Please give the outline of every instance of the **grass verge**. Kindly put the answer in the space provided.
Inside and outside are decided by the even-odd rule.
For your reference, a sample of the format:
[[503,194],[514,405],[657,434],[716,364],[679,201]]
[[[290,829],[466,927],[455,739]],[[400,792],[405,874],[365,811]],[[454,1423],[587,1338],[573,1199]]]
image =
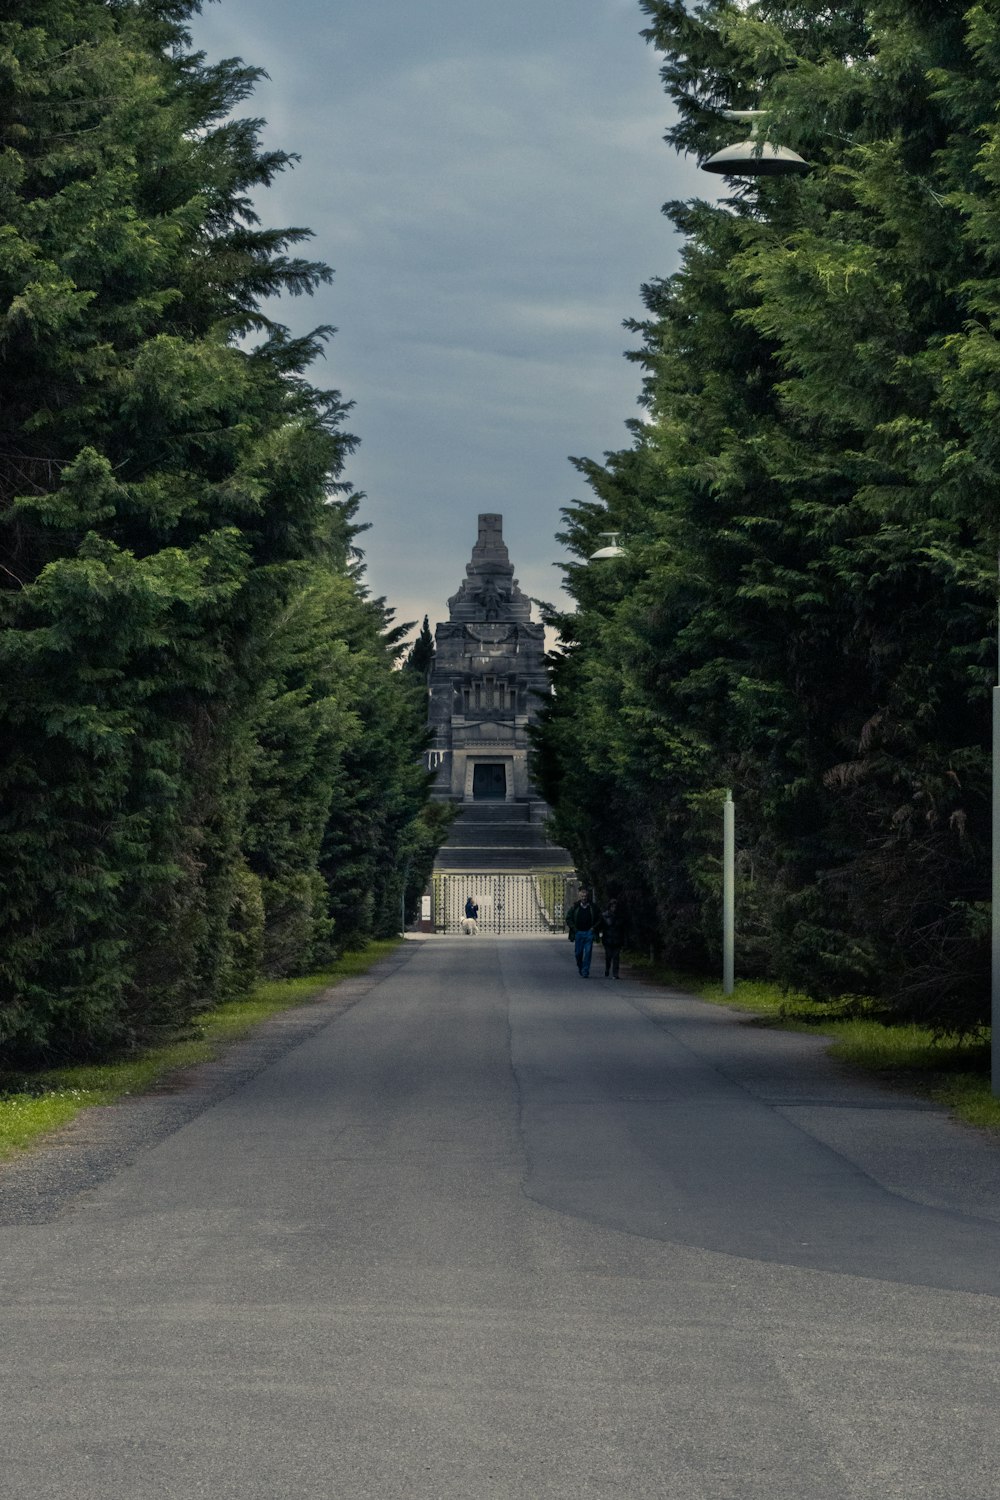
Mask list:
[[238,1040],[271,1015],[308,1002],[342,980],[365,972],[399,945],[400,938],[370,942],[363,950],[346,953],[328,970],[300,978],[262,983],[248,997],[224,1004],[198,1015],[188,1035],[120,1060],[15,1075],[3,1080],[0,1096],[0,1161],[73,1119],[82,1110],[147,1090],[172,1073],[216,1057],[224,1043]]
[[829,1037],[831,1055],[852,1067],[878,1075],[882,1082],[928,1097],[950,1109],[960,1119],[975,1126],[1000,1131],[1000,1100],[991,1093],[989,1033],[963,1037],[936,1035],[931,1029],[911,1024],[888,1024],[879,1014],[875,1004],[860,997],[846,997],[838,1002],[819,1002],[803,994],[781,990],[776,984],[752,980],[737,981],[733,995],[725,996],[720,982],[702,977],[678,974],[641,960],[630,964],[630,968],[655,980],[686,990],[709,1002],[749,1012],[776,1026]]

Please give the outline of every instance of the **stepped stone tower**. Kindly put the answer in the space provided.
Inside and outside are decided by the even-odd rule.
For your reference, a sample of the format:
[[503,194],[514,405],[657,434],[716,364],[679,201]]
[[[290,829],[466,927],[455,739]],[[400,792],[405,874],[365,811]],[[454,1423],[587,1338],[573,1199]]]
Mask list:
[[514,802],[533,798],[527,771],[527,727],[537,708],[537,693],[548,693],[543,626],[532,622],[530,601],[518,586],[502,534],[502,515],[481,513],[478,518],[478,537],[460,589],[449,600],[449,620],[435,628],[436,657],[430,680],[430,722],[434,737],[428,761],[437,772],[434,796],[461,802]]
[[550,687],[545,664],[544,626],[531,620],[531,602],[518,586],[502,533],[502,515],[489,513],[478,516],[478,536],[460,588],[449,600],[449,619],[435,631],[436,656],[429,684],[432,739],[427,765],[437,773],[432,796],[464,805],[438,860],[438,869],[524,869],[567,865],[569,856],[547,844],[540,824],[548,810],[531,785],[528,772],[528,727]]

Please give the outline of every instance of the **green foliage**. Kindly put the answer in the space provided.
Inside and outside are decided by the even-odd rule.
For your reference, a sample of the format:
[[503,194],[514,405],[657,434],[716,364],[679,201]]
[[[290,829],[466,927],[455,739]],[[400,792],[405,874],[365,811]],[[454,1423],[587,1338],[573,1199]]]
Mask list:
[[408,652],[404,664],[406,669],[419,675],[426,684],[435,659],[435,646],[434,637],[429,625],[429,617],[425,614],[419,635]]
[[420,900],[431,880],[435,856],[447,838],[449,828],[459,810],[454,804],[427,800],[407,829],[403,868],[405,884],[405,919],[408,924],[416,921],[420,914]]
[[601,568],[572,563],[566,571],[578,614],[559,621],[565,642],[535,754],[542,790],[556,806],[557,832],[600,885],[629,895],[650,939],[678,964],[717,959],[722,790],[733,787],[738,809],[740,955],[744,970],[823,997],[858,991],[877,995],[898,1014],[959,1031],[976,1026],[987,1010],[988,947],[981,914],[988,894],[989,698],[995,636],[997,523],[995,159],[1000,19],[989,9],[886,3],[834,7],[708,0],[697,8],[643,0],[678,117],[669,138],[703,158],[732,138],[720,109],[767,106],[769,132],[813,163],[809,177],[733,183],[727,202],[667,205],[685,243],[679,272],[644,288],[649,318],[638,327],[648,422],[634,424],[632,448],[580,466],[596,495],[567,509],[564,541],[583,560],[609,525],[624,532],[629,556]]
[[354,615],[349,635],[356,672],[356,711],[362,732],[359,741],[344,752],[342,793],[327,823],[319,865],[331,886],[331,911],[341,943],[352,946],[372,936],[384,938],[400,930],[405,888],[417,874],[423,883],[448,824],[426,807],[431,780],[419,755],[427,740],[425,687],[412,673],[396,668],[405,627],[393,627],[383,601],[364,599]]
[[[380,614],[366,598],[353,545],[355,506],[338,481],[354,441],[342,431],[345,402],[305,378],[327,330],[296,339],[262,312],[263,298],[309,292],[331,275],[325,266],[288,253],[308,232],[261,228],[250,203],[290,160],[260,147],[257,122],[237,116],[259,73],[234,59],[216,65],[191,52],[184,24],[196,0],[108,5],[102,0],[41,0],[0,17],[0,790],[0,1043],[10,1054],[51,1056],[124,1047],[254,983],[260,963],[286,975],[330,956],[344,887],[354,890],[369,828],[350,828],[319,872],[328,824],[342,825],[347,805],[386,806],[378,876],[383,886],[421,804],[420,737]],[[384,895],[367,890],[343,933],[355,941],[386,925]]]
[[265,943],[265,907],[261,881],[242,861],[235,872],[229,911],[229,939],[225,982],[220,988],[220,993],[234,997],[245,995],[254,987],[262,968]]

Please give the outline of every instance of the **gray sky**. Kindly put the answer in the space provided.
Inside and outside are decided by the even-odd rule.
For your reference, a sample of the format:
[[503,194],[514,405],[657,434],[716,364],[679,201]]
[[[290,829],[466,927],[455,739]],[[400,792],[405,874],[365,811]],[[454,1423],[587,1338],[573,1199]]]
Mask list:
[[587,490],[567,455],[595,457],[629,442],[623,423],[636,414],[641,372],[622,356],[636,341],[621,321],[642,315],[640,284],[676,268],[676,238],[660,210],[664,200],[707,192],[694,162],[679,160],[661,141],[669,116],[656,56],[639,35],[645,16],[631,0],[220,0],[195,22],[195,42],[212,57],[238,55],[270,73],[245,111],[267,118],[266,142],[302,156],[258,204],[265,223],[305,225],[316,231],[310,252],[335,267],[335,282],[312,299],[282,301],[279,317],[297,330],[329,321],[339,330],[313,377],[356,403],[347,425],[362,441],[345,477],[363,491],[369,583],[396,607],[399,620],[443,619],[475,540],[477,512],[498,510],[521,586],[534,597],[559,597],[559,508]]

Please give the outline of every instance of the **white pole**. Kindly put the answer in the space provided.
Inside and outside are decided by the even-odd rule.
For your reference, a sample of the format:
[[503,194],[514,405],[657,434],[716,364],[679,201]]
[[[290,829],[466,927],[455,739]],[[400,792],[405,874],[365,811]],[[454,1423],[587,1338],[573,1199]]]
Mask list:
[[[994,1096],[1000,1096],[1000,686],[994,686],[992,694],[992,837],[991,866],[991,1087]],[[998,628],[998,679],[1000,679],[1000,628]],[[998,558],[998,575],[1000,575],[1000,558]]]
[[723,987],[725,995],[732,995],[734,988],[735,908],[735,811],[731,790],[727,789],[724,810],[723,893]]

